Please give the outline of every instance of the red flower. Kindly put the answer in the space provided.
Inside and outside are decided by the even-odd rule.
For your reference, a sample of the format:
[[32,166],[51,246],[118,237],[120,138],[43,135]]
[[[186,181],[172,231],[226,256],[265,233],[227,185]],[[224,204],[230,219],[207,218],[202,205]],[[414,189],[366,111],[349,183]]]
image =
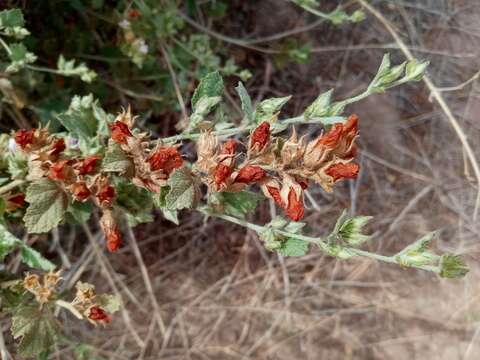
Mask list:
[[126,144],[127,142],[126,138],[129,137],[133,136],[127,124],[123,122],[117,120],[113,124],[109,124],[109,127],[111,131],[111,139],[120,144]]
[[250,148],[252,149],[257,146],[258,150],[262,150],[267,144],[269,142],[270,134],[270,124],[267,122],[263,122],[255,129],[251,135],[250,142]]
[[131,9],[128,14],[129,18],[134,19],[140,16],[141,16],[141,14],[139,10],[137,9]]
[[234,182],[248,184],[248,183],[257,182],[264,178],[267,175],[265,171],[261,167],[257,166],[246,166],[241,169],[240,170],[234,181]]
[[225,182],[230,176],[232,172],[232,169],[228,166],[224,164],[220,163],[215,169],[214,178],[215,183],[217,186],[217,188],[220,188],[222,184],[225,184]]
[[13,204],[16,207],[21,207],[24,205],[25,201],[25,194],[23,193],[19,193],[9,197],[7,200],[8,202]]
[[267,185],[266,187],[268,192],[272,197],[276,204],[277,203],[280,207],[284,208],[284,204],[281,198],[280,189],[276,188],[277,187],[269,186]]
[[[345,124],[335,124],[333,128],[328,132],[320,137],[317,142],[316,146],[320,146],[322,145],[330,149],[335,149],[340,150],[342,158],[353,158],[356,154],[356,149],[354,145],[352,146],[354,140],[358,133],[358,116],[352,113]],[[350,151],[346,154],[346,150],[350,148],[351,147]]]
[[299,196],[297,194],[294,188],[292,187],[291,187],[288,194],[288,203],[286,209],[285,207],[285,212],[288,217],[295,221],[298,221],[302,219],[304,215],[303,194]]
[[147,161],[150,163],[151,170],[156,171],[162,169],[168,176],[172,173],[174,169],[180,168],[183,164],[183,160],[181,156],[176,147],[162,147],[164,148],[159,148],[152,154],[150,156]]
[[89,156],[84,159],[80,160],[75,166],[78,170],[79,175],[84,175],[92,173],[95,169],[96,164],[99,158],[96,156]]
[[358,174],[360,168],[358,164],[353,163],[349,163],[343,164],[344,163],[339,163],[333,165],[326,169],[325,173],[333,178],[334,183],[335,182],[342,179],[347,178],[351,179],[355,178]]
[[118,250],[122,242],[121,235],[117,227],[115,226],[114,228],[107,232],[106,237],[107,243],[107,247],[110,252],[114,252]]
[[236,150],[236,147],[238,143],[237,141],[233,139],[230,139],[224,143],[222,147],[221,154],[228,155],[234,155]]
[[50,166],[48,176],[50,179],[55,180],[62,181],[66,179],[68,175],[68,167],[70,160],[60,160],[55,162]]
[[28,130],[22,129],[16,132],[14,136],[14,139],[16,143],[17,144],[23,149],[25,149],[28,145],[32,144],[34,139],[35,129]]
[[115,189],[111,186],[107,184],[102,187],[96,195],[97,198],[101,205],[102,204],[107,205],[111,205],[115,196]]
[[97,306],[94,306],[89,309],[89,313],[88,317],[90,320],[103,322],[108,324],[111,320],[108,314],[101,307]]
[[81,181],[74,183],[71,187],[71,191],[76,200],[80,201],[84,201],[88,199],[90,197],[91,193],[87,186],[85,182]]
[[61,139],[57,139],[53,144],[49,153],[54,156],[58,155],[66,149],[66,147],[65,142],[63,138],[59,138]]

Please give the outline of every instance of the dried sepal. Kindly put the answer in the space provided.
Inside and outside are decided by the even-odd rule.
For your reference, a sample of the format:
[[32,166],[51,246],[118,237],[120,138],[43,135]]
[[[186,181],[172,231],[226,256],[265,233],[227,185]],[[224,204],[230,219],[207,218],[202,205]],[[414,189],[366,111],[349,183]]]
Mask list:
[[101,227],[105,235],[107,247],[110,252],[114,252],[118,250],[122,242],[121,236],[116,220],[113,215],[113,213],[110,209],[106,209],[103,213],[100,222]]

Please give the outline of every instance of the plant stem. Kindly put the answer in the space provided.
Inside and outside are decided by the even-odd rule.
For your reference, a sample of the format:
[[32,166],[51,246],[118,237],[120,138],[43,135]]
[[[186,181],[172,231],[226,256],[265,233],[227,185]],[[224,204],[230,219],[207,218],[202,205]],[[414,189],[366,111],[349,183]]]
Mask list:
[[2,194],[6,193],[11,190],[26,183],[26,180],[17,179],[19,180],[15,180],[1,187],[0,188],[0,194]]
[[[254,231],[258,234],[267,229],[265,226],[257,225],[249,222],[243,219],[236,218],[228,215],[215,213],[211,213],[205,210],[199,210],[207,216],[213,216],[236,224],[247,228]],[[398,262],[394,256],[387,256],[359,249],[353,247],[345,246],[344,249],[350,253],[360,256],[387,263],[396,264],[400,266],[405,266]],[[320,237],[312,237],[299,234],[296,234],[281,230],[276,230],[277,233],[284,236],[301,240],[319,246],[321,250],[331,255],[329,251],[330,246],[326,241]],[[440,272],[439,266],[425,265],[412,265],[408,267],[411,267],[431,272],[438,273]]]

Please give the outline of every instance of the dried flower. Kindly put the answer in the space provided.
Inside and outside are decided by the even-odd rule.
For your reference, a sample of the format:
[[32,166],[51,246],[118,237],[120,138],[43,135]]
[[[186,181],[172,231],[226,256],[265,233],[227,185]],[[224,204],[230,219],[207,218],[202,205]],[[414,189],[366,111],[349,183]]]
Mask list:
[[70,190],[76,201],[81,201],[81,202],[85,201],[90,197],[91,193],[89,189],[84,181],[78,181],[71,185]]
[[214,177],[214,181],[217,187],[217,190],[221,188],[223,186],[221,185],[226,185],[226,183],[227,179],[231,176],[232,172],[232,171],[231,167],[226,165],[222,163],[219,163],[215,169]]
[[237,141],[233,139],[229,139],[223,144],[221,152],[222,155],[234,155],[236,151],[236,148],[238,143]]
[[108,124],[111,131],[111,136],[112,140],[120,144],[126,144],[127,142],[127,138],[133,136],[127,124],[119,120],[115,120],[112,124]]
[[50,149],[49,154],[51,156],[56,156],[63,152],[66,148],[65,142],[63,138],[55,140],[51,147],[51,151]]
[[54,289],[57,284],[61,279],[61,270],[60,270],[56,272],[50,271],[44,275],[43,279],[44,283],[44,286],[50,288],[50,289]]
[[249,165],[240,169],[236,177],[235,178],[234,182],[248,184],[262,180],[267,174],[265,170],[258,166],[255,166]]
[[88,318],[93,321],[96,321],[105,323],[109,323],[111,320],[108,314],[101,307],[97,306],[93,306],[89,308],[88,313]]
[[12,212],[10,211],[15,211],[15,210],[24,206],[25,202],[25,194],[23,193],[19,193],[11,195],[10,195],[6,197],[6,210]]
[[288,203],[285,209],[285,214],[289,217],[294,221],[298,221],[302,219],[304,215],[303,192],[298,193],[294,187],[290,187],[288,195]]
[[35,274],[30,274],[28,272],[23,281],[23,285],[27,291],[33,292],[37,290],[40,287],[39,276]]
[[75,302],[82,304],[88,303],[92,303],[96,296],[95,287],[94,285],[88,283],[84,283],[79,281],[76,285],[76,295]]
[[147,160],[150,165],[152,171],[163,170],[169,176],[175,169],[180,168],[183,164],[183,160],[181,156],[176,147],[160,147],[155,149]]
[[101,185],[99,190],[96,196],[101,206],[111,206],[115,197],[115,188],[108,184],[108,180],[104,179],[106,180],[101,181]]
[[256,149],[255,150],[259,151],[265,148],[265,147],[268,143],[270,138],[270,124],[267,122],[263,122],[255,129],[251,135],[250,139],[250,143],[249,148],[252,150]]
[[49,171],[48,175],[52,180],[56,180],[61,181],[66,180],[69,175],[69,171],[70,169],[69,165],[71,161],[72,160],[66,159],[62,160],[60,160],[53,163],[50,168]]
[[78,170],[78,174],[81,175],[85,175],[93,173],[95,169],[97,162],[99,158],[98,156],[90,156],[83,159],[76,163],[74,167]]
[[36,129],[24,130],[26,129],[21,129],[16,132],[14,136],[15,142],[23,149],[25,149],[28,145],[32,144],[34,140],[35,130]]
[[103,214],[100,220],[100,224],[105,235],[108,250],[111,252],[115,252],[120,246],[122,242],[121,235],[119,231],[117,223],[115,219],[111,210],[107,208],[103,213]]
[[352,163],[337,163],[327,168],[325,171],[326,174],[332,177],[334,182],[345,178],[350,179],[356,178],[358,174],[360,168],[358,164]]

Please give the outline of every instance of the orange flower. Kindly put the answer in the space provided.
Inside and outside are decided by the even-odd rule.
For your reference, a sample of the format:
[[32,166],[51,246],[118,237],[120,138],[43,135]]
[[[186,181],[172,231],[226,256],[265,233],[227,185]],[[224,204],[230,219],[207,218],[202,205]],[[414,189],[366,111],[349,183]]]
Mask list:
[[127,137],[131,137],[133,136],[127,124],[121,121],[117,120],[113,124],[109,124],[109,127],[111,131],[111,136],[112,140],[120,144],[126,144],[127,142]]
[[232,173],[232,169],[228,166],[224,164],[220,163],[215,169],[214,176],[214,180],[218,190],[223,184],[225,184],[227,179],[229,178]]
[[78,181],[72,185],[70,189],[74,197],[77,201],[84,201],[88,199],[90,197],[91,193],[86,184],[84,181]]
[[335,124],[333,128],[328,132],[320,137],[316,143],[316,147],[323,146],[334,151],[336,155],[344,159],[348,159],[353,158],[356,154],[356,148],[353,143],[358,134],[358,116],[352,113],[345,124]]
[[101,205],[105,205],[110,206],[112,203],[115,196],[115,189],[111,186],[107,184],[100,188],[100,189],[96,196]]
[[29,145],[33,143],[34,139],[35,129],[28,130],[22,129],[20,130],[19,130],[15,133],[14,138],[15,142],[23,149],[24,149]]
[[118,229],[116,227],[106,234],[107,246],[107,247],[110,252],[114,252],[118,250],[122,242],[121,235]]
[[288,203],[285,209],[285,214],[289,217],[294,221],[298,221],[302,219],[304,215],[303,193],[303,189],[300,196],[298,195],[294,188],[291,187],[288,194]]
[[253,182],[257,182],[264,178],[267,175],[265,171],[261,167],[257,166],[246,166],[241,169],[240,170],[235,178],[234,182],[248,184]]
[[65,142],[63,138],[59,138],[61,139],[54,140],[56,141],[52,144],[51,149],[49,152],[50,155],[54,156],[58,155],[66,149],[66,147]]
[[267,122],[263,122],[255,129],[251,135],[250,140],[250,149],[258,148],[256,149],[261,150],[268,144],[270,137],[270,124]]
[[224,155],[234,155],[236,151],[236,147],[238,143],[237,141],[233,139],[230,139],[224,143],[222,147],[221,154]]
[[168,176],[172,173],[174,169],[180,168],[183,164],[183,160],[181,156],[176,147],[162,147],[164,148],[159,148],[154,151],[147,160],[149,163],[152,171],[163,170]]
[[79,161],[75,166],[75,167],[78,171],[79,175],[86,175],[92,173],[95,169],[96,164],[98,160],[98,156],[89,156]]
[[97,321],[105,323],[109,323],[111,320],[108,314],[101,307],[97,306],[93,306],[89,309],[89,313],[88,318],[93,321]]
[[134,19],[140,16],[141,16],[141,14],[139,10],[137,9],[131,9],[128,13],[129,18]]
[[334,183],[339,180],[347,178],[350,179],[356,178],[358,174],[360,168],[358,164],[352,163],[348,163],[344,164],[342,163],[338,163],[333,165],[326,169],[325,173],[333,178]]
[[266,188],[268,192],[271,196],[274,201],[281,207],[283,208],[284,206],[284,204],[281,198],[280,189],[276,188],[277,187],[269,186],[267,184]]
[[70,162],[70,160],[64,159],[65,160],[60,160],[53,163],[49,169],[48,177],[53,180],[56,180],[61,181],[66,180],[66,179],[68,175],[68,166]]

